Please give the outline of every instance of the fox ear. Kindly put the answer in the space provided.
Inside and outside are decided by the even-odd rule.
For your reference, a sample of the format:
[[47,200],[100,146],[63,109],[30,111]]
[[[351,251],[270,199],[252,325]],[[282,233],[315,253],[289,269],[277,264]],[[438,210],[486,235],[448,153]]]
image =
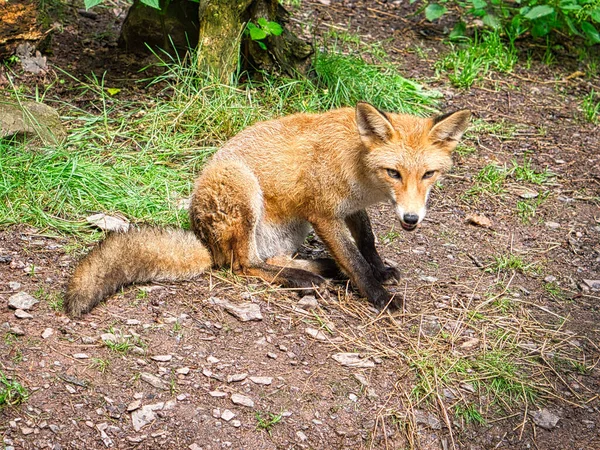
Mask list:
[[386,142],[394,135],[394,128],[386,115],[370,104],[365,102],[359,102],[356,106],[356,117],[358,132],[364,144],[368,146],[378,142]]
[[471,115],[471,110],[460,110],[455,112],[445,114],[438,116],[432,118],[432,127],[429,133],[430,138],[434,141],[440,142],[446,142],[451,145],[455,146],[458,142],[468,127]]

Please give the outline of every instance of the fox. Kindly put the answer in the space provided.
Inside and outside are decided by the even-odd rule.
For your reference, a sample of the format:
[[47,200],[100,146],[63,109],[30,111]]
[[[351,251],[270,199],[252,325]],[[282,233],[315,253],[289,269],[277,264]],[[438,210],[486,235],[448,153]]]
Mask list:
[[[346,107],[319,113],[298,113],[254,124],[228,140],[212,157],[195,181],[189,209],[190,230],[144,226],[110,234],[79,262],[68,285],[64,305],[67,314],[75,318],[91,311],[93,307],[126,285],[154,281],[173,281],[193,278],[212,268],[228,267],[233,273],[300,290],[312,290],[341,274],[378,310],[397,308],[398,303],[383,285],[400,279],[400,269],[384,264],[376,248],[376,240],[366,208],[382,202],[391,203],[402,228],[407,231],[414,231],[424,219],[429,194],[436,181],[451,168],[453,152],[468,126],[472,112],[466,109],[430,117],[384,112],[367,102],[358,102],[354,108]],[[298,259],[296,253],[312,230],[321,239],[332,258]]]

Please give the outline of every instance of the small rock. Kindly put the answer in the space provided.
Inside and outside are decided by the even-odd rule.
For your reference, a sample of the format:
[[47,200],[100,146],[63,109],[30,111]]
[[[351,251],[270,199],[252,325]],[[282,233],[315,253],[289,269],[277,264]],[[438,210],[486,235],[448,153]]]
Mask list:
[[235,404],[245,406],[251,408],[255,407],[254,406],[254,401],[250,398],[244,395],[240,394],[232,394],[231,397],[231,401]]
[[600,291],[600,280],[590,280],[584,279],[583,282],[586,285],[593,291]]
[[228,422],[236,416],[233,412],[227,409],[225,409],[222,413],[220,417],[227,422]]
[[164,381],[160,378],[156,376],[146,372],[141,372],[140,377],[143,381],[145,381],[149,384],[158,389],[165,390],[169,390],[169,387],[165,381]]
[[297,306],[305,310],[311,310],[319,307],[319,304],[315,296],[309,295],[307,295],[303,297],[298,301]]
[[438,281],[438,278],[431,276],[420,276],[419,278],[423,281],[427,282],[428,283],[434,283]]
[[153,355],[155,356],[151,356],[151,359],[155,361],[163,362],[167,362],[171,360],[172,359],[172,355]]
[[21,309],[16,309],[14,314],[16,318],[23,319],[30,319],[34,316]]
[[172,409],[176,403],[175,401],[171,400],[171,401],[148,405],[143,406],[139,409],[133,411],[131,415],[132,419],[132,423],[135,430],[138,431],[146,425],[152,422],[156,419],[155,411],[160,411]]
[[268,352],[267,354],[267,358],[268,357],[272,359],[277,359],[278,357],[278,355],[274,353],[270,352]]
[[327,341],[328,339],[327,335],[320,330],[315,329],[308,326],[305,330],[306,333],[315,339],[321,341]]
[[187,397],[187,395],[185,394],[181,394],[177,395],[176,399],[179,401],[184,401]]
[[242,427],[241,426],[241,421],[237,420],[233,420],[232,422],[231,420],[231,425],[236,428]]
[[551,229],[556,229],[560,228],[560,224],[556,222],[548,221],[545,224],[545,226]]
[[298,431],[297,430],[296,435],[301,442],[305,442],[308,439],[306,435],[302,431]]
[[190,368],[188,367],[184,367],[176,369],[176,372],[177,374],[186,375],[190,372]]
[[363,374],[355,373],[354,372],[353,377],[364,387],[369,386],[369,383],[367,379]]
[[435,430],[438,430],[442,428],[442,424],[440,420],[433,414],[419,409],[415,409],[414,412],[415,420],[417,424],[422,424],[426,425]]
[[220,418],[221,414],[221,413],[220,409],[216,408],[212,410],[212,416],[215,418]]
[[192,443],[192,444],[188,446],[189,450],[204,450],[198,444],[194,443]]
[[135,443],[135,444],[143,442],[149,436],[145,435],[137,435],[135,436],[129,436],[126,438],[128,442]]
[[68,384],[65,384],[65,389],[71,394],[76,394],[77,392],[77,390],[72,386]]
[[122,219],[104,214],[105,213],[100,213],[89,216],[86,218],[87,222],[93,225],[102,230],[107,231],[124,232],[129,229],[129,223]]
[[115,334],[109,333],[105,333],[100,336],[100,339],[105,342],[117,342],[118,340],[117,336]]
[[223,307],[228,312],[243,322],[248,321],[259,321],[263,319],[259,305],[254,303],[248,302],[238,304],[234,304],[224,300],[215,297],[211,297],[208,303]]
[[492,227],[492,223],[490,219],[483,215],[473,214],[469,214],[466,218],[467,223],[485,228],[490,228]]
[[36,304],[40,302],[30,295],[24,292],[19,292],[11,296],[8,301],[8,307],[14,309],[29,310]]
[[227,395],[227,393],[220,391],[211,391],[210,390],[209,395],[213,397],[218,398],[226,397]]
[[241,373],[237,374],[231,375],[227,377],[227,382],[229,383],[243,381],[249,375],[246,373]]
[[460,345],[460,348],[467,350],[475,347],[479,344],[480,340],[477,338],[472,338],[467,340]]
[[22,427],[21,430],[23,434],[24,435],[28,435],[34,433],[35,430],[32,428],[26,427]]
[[555,282],[557,278],[555,276],[549,275],[545,277],[544,280],[547,283],[551,283]]
[[25,335],[25,331],[20,327],[19,326],[10,324],[8,332],[16,336],[23,336]]
[[268,385],[272,384],[273,378],[271,377],[249,377],[249,378],[253,383],[261,385]]
[[350,393],[348,397],[352,402],[356,402],[358,401],[358,397],[353,393]]
[[220,360],[212,355],[207,357],[207,362],[212,363],[210,364],[215,364],[220,362]]
[[529,413],[532,417],[535,424],[545,429],[550,430],[556,427],[557,424],[560,419],[557,415],[549,411],[549,410],[545,408],[540,410]]
[[136,319],[127,319],[126,324],[132,326],[139,325],[140,323],[140,321]]
[[8,283],[9,288],[13,291],[16,291],[20,289],[22,285],[21,283],[12,281]]
[[84,353],[77,353],[72,356],[76,359],[88,359],[89,357],[90,356]]
[[140,408],[141,404],[141,400],[134,400],[134,401],[130,403],[127,407],[127,412],[131,412],[136,410]]
[[368,358],[362,358],[359,353],[339,353],[332,355],[332,358],[342,365],[347,367],[360,368],[371,368],[375,366],[375,363]]

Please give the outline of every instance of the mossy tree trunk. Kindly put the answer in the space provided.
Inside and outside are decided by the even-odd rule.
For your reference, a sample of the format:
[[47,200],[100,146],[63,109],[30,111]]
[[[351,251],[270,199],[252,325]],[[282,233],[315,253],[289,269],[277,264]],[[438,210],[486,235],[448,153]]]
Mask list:
[[[280,73],[292,76],[299,72],[306,73],[310,66],[309,58],[313,51],[311,45],[297,38],[286,26],[289,16],[286,10],[279,4],[278,0],[199,0],[199,5],[189,0],[160,0],[160,10],[146,6],[139,0],[135,0],[123,25],[120,42],[131,52],[147,52],[149,47],[155,50],[162,49],[168,51],[174,48],[181,54],[190,46],[197,46],[199,67],[204,71],[218,77],[222,82],[229,82],[239,66],[244,70]],[[277,36],[272,34],[261,40],[261,44],[251,39],[244,31],[249,21],[256,25],[259,19],[264,19],[269,22],[276,22],[283,27],[283,32]]]

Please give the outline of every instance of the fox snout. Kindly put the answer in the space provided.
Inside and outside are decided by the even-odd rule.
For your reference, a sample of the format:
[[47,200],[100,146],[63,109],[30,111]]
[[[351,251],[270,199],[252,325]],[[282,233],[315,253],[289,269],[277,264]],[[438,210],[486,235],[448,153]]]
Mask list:
[[401,225],[403,229],[409,231],[413,231],[417,226],[424,218],[426,214],[426,207],[424,206],[415,212],[412,208],[408,209],[404,209],[401,205],[397,204],[395,205],[396,215],[398,216]]

